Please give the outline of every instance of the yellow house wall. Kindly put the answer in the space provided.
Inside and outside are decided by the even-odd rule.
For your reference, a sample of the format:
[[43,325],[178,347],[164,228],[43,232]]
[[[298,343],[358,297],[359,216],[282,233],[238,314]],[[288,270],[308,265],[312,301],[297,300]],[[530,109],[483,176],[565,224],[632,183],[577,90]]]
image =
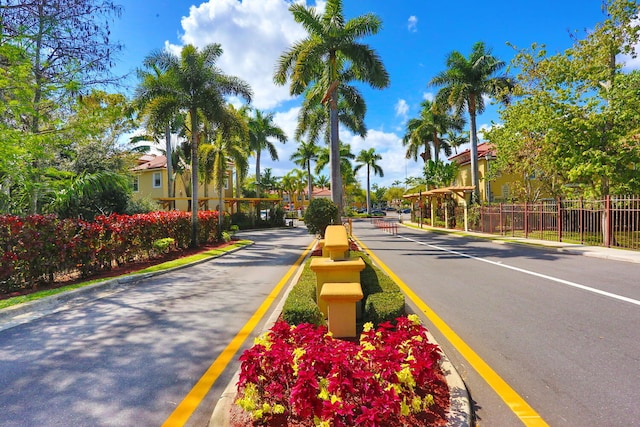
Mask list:
[[[138,176],[138,190],[132,193],[134,199],[141,199],[145,197],[153,199],[168,198],[167,175],[167,169],[157,169],[151,170],[140,171],[135,174]],[[187,197],[183,182],[180,177],[176,177],[175,184],[175,197],[179,198],[183,197]],[[229,174],[227,182],[227,187],[224,191],[223,197],[233,197],[231,172]],[[188,211],[188,200],[176,200],[176,210]],[[161,172],[161,184],[159,188],[153,188],[153,177],[155,172]],[[208,197],[213,198],[218,198],[218,193],[213,184],[208,184]],[[209,200],[209,210],[215,210],[218,204],[217,200]],[[200,198],[204,197],[204,186],[199,185],[199,189],[198,194]],[[225,204],[225,210],[230,208]]]
[[[486,177],[488,167],[491,172],[491,162],[484,159],[478,161],[480,201],[485,202],[502,202],[509,201],[512,195],[510,185],[522,181],[519,177],[513,174],[503,174],[493,178],[487,183]],[[460,167],[454,185],[457,186],[473,186],[471,178],[471,165],[467,164]],[[505,187],[509,188],[505,193]],[[543,193],[542,197],[545,197]]]

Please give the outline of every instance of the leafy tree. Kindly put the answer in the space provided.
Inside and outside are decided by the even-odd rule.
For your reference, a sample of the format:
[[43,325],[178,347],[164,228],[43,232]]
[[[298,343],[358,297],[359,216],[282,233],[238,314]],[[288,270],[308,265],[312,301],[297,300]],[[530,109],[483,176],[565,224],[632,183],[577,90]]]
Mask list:
[[450,186],[456,177],[458,170],[457,164],[453,163],[445,163],[439,160],[430,160],[425,164],[423,172],[425,181],[427,187],[437,188]]
[[367,176],[366,201],[367,205],[367,214],[371,214],[370,191],[370,174],[372,169],[374,174],[382,177],[384,176],[384,172],[377,162],[381,160],[382,156],[376,153],[374,147],[367,150],[362,150],[355,159],[357,163],[353,170],[355,174],[361,167],[366,166]]
[[325,6],[324,14],[319,14],[314,7],[306,7],[302,4],[296,3],[292,4],[289,9],[297,22],[302,24],[309,34],[306,38],[297,42],[280,57],[274,79],[277,84],[284,84],[290,79],[290,91],[292,95],[302,94],[311,84],[320,80],[324,74],[326,78],[324,90],[326,94],[324,100],[329,101],[330,113],[330,164],[332,200],[342,205],[342,187],[339,183],[341,178],[340,173],[338,119],[338,100],[337,89],[340,83],[340,67],[341,61],[349,62],[355,80],[367,83],[375,88],[385,88],[389,83],[389,76],[381,60],[376,53],[365,44],[360,43],[356,40],[377,33],[382,25],[379,19],[371,13],[346,21],[343,16],[342,0],[328,0]]
[[187,111],[190,128],[191,175],[192,247],[198,247],[198,150],[201,134],[200,115],[205,116],[212,126],[221,126],[236,119],[229,113],[224,96],[236,95],[251,101],[252,91],[248,84],[237,77],[226,75],[215,64],[223,52],[219,44],[209,44],[201,50],[192,45],[187,45],[182,48],[180,57],[166,51],[155,52],[144,61],[151,66],[156,67],[163,73],[167,73],[167,79],[159,79],[148,87],[140,85],[138,97],[144,99],[165,98],[167,103],[172,103],[173,107],[166,109],[178,109]]
[[488,95],[499,99],[504,102],[508,101],[508,93],[514,86],[513,80],[505,75],[495,76],[499,71],[505,67],[505,63],[492,55],[483,42],[476,42],[473,47],[470,55],[467,59],[457,51],[451,52],[446,61],[447,70],[439,73],[430,81],[429,85],[441,87],[436,97],[436,102],[452,106],[459,115],[464,111],[468,112],[470,120],[471,152],[471,166],[472,184],[474,185],[473,200],[477,202],[479,198],[479,183],[477,149],[477,128],[476,121],[477,115],[484,112],[485,106],[484,95]]
[[254,116],[250,116],[248,124],[249,130],[249,149],[255,154],[256,160],[256,191],[257,197],[261,197],[260,186],[261,182],[260,173],[260,162],[262,150],[267,149],[272,160],[278,160],[278,155],[275,145],[268,139],[273,138],[283,143],[287,141],[286,135],[282,129],[273,123],[274,113],[265,114],[256,108]]
[[[625,194],[640,191],[640,180],[633,166],[640,164],[640,148],[637,135],[640,128],[640,74],[637,70],[626,72],[618,61],[621,55],[635,55],[634,48],[638,41],[640,28],[636,19],[637,5],[635,1],[617,0],[604,2],[607,18],[581,40],[576,39],[573,46],[564,52],[549,56],[544,46],[533,45],[528,49],[519,51],[513,62],[522,71],[518,76],[520,83],[517,102],[500,112],[504,123],[502,128],[492,130],[487,136],[496,146],[499,153],[497,165],[499,171],[517,174],[524,177],[535,176],[545,190],[557,197],[580,188],[580,194],[593,197],[604,197],[610,194]],[[530,185],[522,189],[525,197],[532,193]]]
[[[454,115],[450,114],[448,106],[439,105],[429,100],[424,100],[421,104],[420,116],[409,120],[407,124],[407,132],[404,136],[402,141],[404,146],[408,146],[406,154],[406,158],[412,158],[417,161],[418,150],[424,145],[424,152],[420,154],[425,163],[433,157],[437,161],[439,160],[439,154],[442,149],[447,156],[451,155],[451,145],[444,135],[451,131],[460,131],[464,124],[464,119],[459,115]],[[431,154],[429,143],[433,144],[433,156]]]
[[11,44],[23,48],[31,61],[33,96],[31,100],[33,107],[33,114],[25,116],[27,128],[35,134],[41,131],[41,121],[53,112],[66,104],[65,97],[75,95],[88,87],[116,81],[109,71],[114,64],[114,56],[122,49],[122,45],[111,40],[109,24],[115,18],[120,16],[122,8],[109,0],[32,0],[28,2],[21,0],[4,0],[0,8],[0,22],[2,22],[2,37]]
[[306,169],[307,174],[308,194],[309,202],[312,198],[313,180],[311,172],[311,162],[317,160],[318,156],[318,148],[313,141],[306,142],[301,142],[296,151],[290,156],[290,160],[294,161],[295,164]]

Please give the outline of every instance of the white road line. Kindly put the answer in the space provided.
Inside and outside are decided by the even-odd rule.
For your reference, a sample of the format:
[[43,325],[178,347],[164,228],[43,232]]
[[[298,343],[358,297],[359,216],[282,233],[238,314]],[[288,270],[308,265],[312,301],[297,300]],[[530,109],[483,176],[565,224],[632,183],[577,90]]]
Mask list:
[[501,262],[492,261],[487,259],[477,257],[467,254],[423,242],[403,236],[397,236],[403,239],[439,250],[460,256],[484,262],[498,266],[545,279],[583,290],[622,301],[640,306],[640,301],[587,286],[558,278],[508,265]]

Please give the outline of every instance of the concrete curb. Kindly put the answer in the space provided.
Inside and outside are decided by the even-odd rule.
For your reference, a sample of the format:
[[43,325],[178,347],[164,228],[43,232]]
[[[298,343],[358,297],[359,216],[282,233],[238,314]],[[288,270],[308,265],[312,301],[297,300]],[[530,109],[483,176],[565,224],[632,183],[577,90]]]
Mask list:
[[[440,365],[446,379],[450,395],[450,410],[447,416],[447,427],[469,427],[473,426],[470,398],[463,380],[443,351]],[[209,427],[230,427],[229,415],[231,407],[234,403],[236,395],[236,385],[239,380],[239,370],[237,370],[219,399],[210,418]],[[285,301],[293,286],[298,280],[304,268],[304,264],[310,255],[308,255],[300,266],[290,281],[285,293],[269,318],[263,332],[271,328],[280,315]],[[428,341],[440,346],[431,333],[427,330]],[[405,304],[409,312],[414,313],[413,309],[407,304]]]
[[131,286],[145,279],[197,265],[239,250],[255,244],[252,242],[246,245],[229,250],[220,254],[215,255],[183,265],[155,272],[128,275],[106,280],[79,288],[31,301],[0,309],[0,331],[16,326],[52,313],[58,312],[97,299],[102,298]]

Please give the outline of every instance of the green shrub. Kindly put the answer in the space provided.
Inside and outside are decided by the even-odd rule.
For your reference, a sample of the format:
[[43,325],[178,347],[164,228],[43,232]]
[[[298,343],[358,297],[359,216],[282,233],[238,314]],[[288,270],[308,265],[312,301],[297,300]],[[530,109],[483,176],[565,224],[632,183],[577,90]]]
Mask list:
[[363,312],[363,322],[372,322],[375,326],[385,321],[392,321],[398,317],[406,315],[404,295],[401,291],[390,291],[388,292],[382,292],[369,295],[366,300]]
[[325,324],[323,316],[319,309],[316,300],[316,275],[310,268],[310,264],[312,257],[305,264],[304,268],[298,281],[291,290],[283,306],[282,317],[288,324],[293,325],[304,323],[309,323],[317,325],[321,325]]
[[330,200],[325,198],[315,198],[317,199],[312,199],[304,215],[304,221],[310,234],[319,234],[321,238],[324,238],[325,230],[328,225],[340,223],[338,206]]
[[153,242],[152,247],[153,245],[153,250],[157,252],[158,253],[165,253],[169,252],[172,247],[175,247],[175,239],[168,237],[166,238],[158,239]]

